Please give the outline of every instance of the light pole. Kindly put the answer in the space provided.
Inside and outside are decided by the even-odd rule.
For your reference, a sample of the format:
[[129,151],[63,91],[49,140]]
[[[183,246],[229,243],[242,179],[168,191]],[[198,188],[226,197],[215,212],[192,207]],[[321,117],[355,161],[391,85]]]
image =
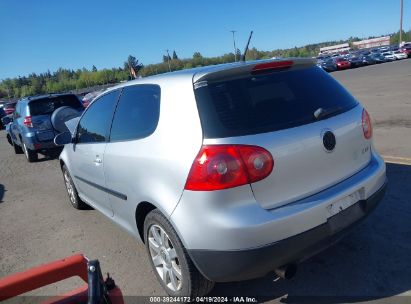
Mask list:
[[229,31],[232,32],[233,39],[234,49],[235,63],[237,60],[237,50],[235,40],[235,33],[236,31],[234,30]]
[[399,45],[401,48],[402,40],[402,32],[403,16],[403,0],[400,0],[400,26],[399,41]]

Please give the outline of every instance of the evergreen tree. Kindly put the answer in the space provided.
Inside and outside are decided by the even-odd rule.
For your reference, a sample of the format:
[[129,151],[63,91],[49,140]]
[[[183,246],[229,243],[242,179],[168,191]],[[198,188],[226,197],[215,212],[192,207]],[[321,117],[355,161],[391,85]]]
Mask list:
[[178,60],[178,57],[175,50],[174,50],[172,55],[172,59],[174,60]]

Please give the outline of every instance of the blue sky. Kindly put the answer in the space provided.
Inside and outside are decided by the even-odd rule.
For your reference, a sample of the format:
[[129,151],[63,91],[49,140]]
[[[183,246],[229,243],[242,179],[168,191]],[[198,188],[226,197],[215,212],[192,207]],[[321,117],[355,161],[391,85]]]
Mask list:
[[[394,32],[399,30],[399,0],[345,0],[341,1],[327,0],[271,0],[247,1],[237,0],[177,1],[97,0],[0,0],[0,79],[54,70],[61,67],[74,69],[96,65],[98,69],[122,66],[129,53],[135,56],[144,64],[160,62],[165,49],[175,50],[180,58],[191,57],[194,52],[199,51],[205,56],[216,56],[233,51],[231,29],[237,30],[236,37],[237,46],[243,51],[250,30],[255,30],[250,46],[265,50],[298,46],[322,41],[343,39],[352,36],[364,37]],[[411,0],[404,0],[404,29],[408,31],[411,27]]]

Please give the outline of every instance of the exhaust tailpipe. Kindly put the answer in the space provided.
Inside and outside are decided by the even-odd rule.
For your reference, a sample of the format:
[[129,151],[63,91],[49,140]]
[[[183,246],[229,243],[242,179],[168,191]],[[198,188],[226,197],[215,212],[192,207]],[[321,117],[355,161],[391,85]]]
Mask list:
[[275,269],[275,272],[279,278],[290,280],[296,273],[297,269],[297,265],[295,264],[288,264]]

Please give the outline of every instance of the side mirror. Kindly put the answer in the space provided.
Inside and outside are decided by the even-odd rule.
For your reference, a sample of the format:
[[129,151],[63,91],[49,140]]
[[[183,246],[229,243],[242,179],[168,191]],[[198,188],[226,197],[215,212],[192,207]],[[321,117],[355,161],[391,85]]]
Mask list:
[[70,132],[65,132],[58,134],[54,139],[54,141],[55,145],[60,146],[66,145],[67,144],[72,143],[73,139],[72,140],[72,136]]
[[9,116],[4,116],[6,117],[1,118],[3,125],[6,125],[12,122],[13,120],[13,118]]

